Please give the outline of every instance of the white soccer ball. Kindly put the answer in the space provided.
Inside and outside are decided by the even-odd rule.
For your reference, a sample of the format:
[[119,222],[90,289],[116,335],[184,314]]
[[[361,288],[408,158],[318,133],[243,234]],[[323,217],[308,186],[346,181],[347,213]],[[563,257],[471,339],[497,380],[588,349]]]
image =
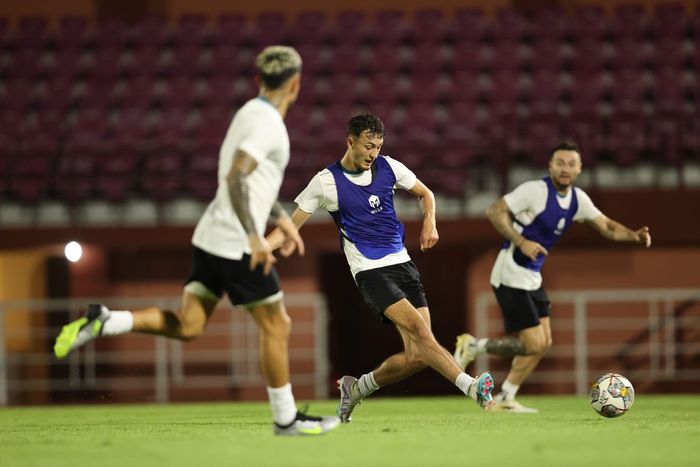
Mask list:
[[633,386],[627,378],[619,374],[613,373],[606,373],[598,378],[592,385],[590,396],[592,408],[599,414],[607,418],[611,418],[620,416],[627,412],[632,405],[634,401],[635,394]]

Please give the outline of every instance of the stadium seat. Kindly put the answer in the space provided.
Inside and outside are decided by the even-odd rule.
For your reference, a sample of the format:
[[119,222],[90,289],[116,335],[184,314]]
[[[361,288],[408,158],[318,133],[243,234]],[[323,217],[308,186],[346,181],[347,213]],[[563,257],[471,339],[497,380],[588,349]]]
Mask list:
[[453,56],[448,51],[447,47],[439,43],[419,41],[416,45],[411,48],[411,55],[408,66],[414,74],[428,74],[430,75],[450,71],[453,61]]
[[686,81],[683,73],[679,73],[675,68],[666,67],[658,70],[654,73],[653,93],[654,109],[655,115],[662,115],[669,117],[682,118],[682,116],[687,115],[686,107],[688,107],[687,98],[691,96],[695,87],[692,81]]
[[153,48],[160,48],[166,46],[172,46],[174,43],[173,36],[168,27],[168,24],[164,16],[159,14],[148,14],[138,18],[132,25],[130,31],[130,39],[136,49],[144,47]]
[[270,45],[281,44],[286,44],[290,42],[290,35],[288,30],[286,17],[283,13],[270,12],[266,13],[262,13],[255,17],[254,22],[249,24],[254,25],[256,32],[258,50]]
[[505,7],[498,10],[494,19],[495,37],[502,41],[519,43],[531,39],[532,35],[532,24],[530,18],[519,10],[514,8]]
[[453,29],[455,34],[455,42],[458,44],[464,41],[480,42],[489,38],[493,31],[488,18],[480,8],[456,8],[453,19],[454,23]]
[[579,74],[575,76],[573,84],[570,91],[568,102],[569,108],[569,112],[574,115],[586,115],[590,114],[601,115],[604,93],[601,75],[592,73],[590,74]]
[[[310,45],[318,47],[325,45],[331,45],[335,43],[337,37],[337,33],[331,26],[331,20],[328,12],[317,10],[302,11],[297,14],[289,28],[290,30],[290,39],[297,48],[303,45]],[[308,56],[302,55],[304,62],[304,67],[306,67],[306,61]]]
[[164,87],[162,95],[160,95],[158,100],[160,103],[161,107],[172,108],[191,108],[194,104],[196,97],[196,83],[195,79],[187,75],[177,75],[168,80]]
[[575,8],[573,12],[572,31],[572,38],[577,45],[581,39],[586,39],[592,41],[603,41],[607,39],[610,33],[610,21],[601,6],[595,5],[582,5]]
[[584,164],[588,167],[595,167],[598,162],[604,146],[602,127],[604,126],[596,113],[580,114],[574,114],[568,119],[564,121],[562,132],[562,139],[574,141],[579,146],[582,159]]
[[127,151],[120,151],[115,148],[115,150],[104,153],[104,158],[98,166],[96,185],[96,191],[98,195],[108,201],[119,204],[124,202],[134,191],[136,187],[136,183],[138,156],[135,152]]
[[185,75],[194,77],[199,76],[209,76],[213,71],[214,66],[219,66],[205,55],[203,47],[186,42],[181,43],[173,49],[169,62],[171,76]]
[[19,18],[16,33],[16,40],[17,44],[21,44],[21,48],[24,50],[42,51],[50,45],[49,24],[48,18],[44,16],[34,15]]
[[673,166],[682,162],[682,150],[681,129],[677,119],[672,118],[655,117],[653,123],[650,127],[650,133],[646,141],[646,145],[648,150],[652,151],[655,157],[655,161],[667,166]]
[[537,118],[529,119],[520,126],[518,130],[518,140],[519,146],[517,149],[518,154],[525,157],[525,161],[537,167],[545,167],[549,160],[552,150],[561,140],[561,136],[558,118],[553,116],[546,118]]
[[190,195],[196,200],[204,202],[209,202],[215,194],[218,182],[217,178],[218,164],[218,146],[214,151],[214,146],[207,147],[200,147],[190,158],[187,167],[185,179],[185,188]]
[[374,67],[377,71],[386,69],[392,63],[392,59],[396,51],[392,54],[377,56],[376,51],[373,62],[369,55],[364,53],[364,50],[358,50],[357,46],[351,43],[340,42],[333,47],[332,58],[329,68],[333,73],[349,73],[354,74],[361,73],[365,74],[369,72],[370,68]]
[[448,170],[440,168],[428,168],[421,171],[420,179],[435,192],[452,198],[461,199],[465,196],[466,188],[466,172],[459,170]]
[[445,43],[454,41],[454,31],[449,23],[443,10],[435,8],[417,9],[413,16],[412,26],[413,34],[416,39],[416,45],[423,43],[436,46]]
[[94,32],[94,38],[95,46],[97,50],[104,48],[113,48],[122,49],[134,41],[128,25],[124,19],[116,16],[103,17],[98,19]]
[[612,86],[606,93],[611,101],[613,111],[617,116],[622,115],[642,115],[644,111],[645,103],[651,92],[648,85],[644,81],[639,72],[632,70],[620,70],[622,71],[615,73],[612,83]]
[[654,62],[654,50],[650,43],[645,41],[643,42],[631,37],[623,37],[614,42],[614,54],[612,57],[611,64],[615,71],[626,70],[633,70],[641,75],[644,70],[653,66]]
[[140,180],[140,187],[142,192],[150,199],[152,199],[159,203],[165,202],[174,198],[181,193],[182,185],[182,181],[184,165],[184,155],[179,149],[180,144],[175,140],[156,146],[153,152],[147,156],[143,167],[143,171]]
[[572,65],[574,72],[581,69],[591,69],[602,70],[602,68],[610,66],[612,61],[612,48],[606,46],[606,42],[590,37],[585,38],[580,38],[576,42],[574,48],[574,55]]
[[641,41],[649,36],[650,30],[645,11],[643,6],[639,4],[624,4],[616,7],[611,23],[611,31],[615,40],[619,40],[625,38]]
[[244,44],[250,44],[245,32],[248,21],[246,16],[240,13],[224,13],[219,15],[216,21],[216,27],[213,33],[213,42],[220,47],[231,47],[235,48]]
[[611,121],[609,132],[606,139],[605,150],[614,163],[624,167],[628,167],[639,161],[646,147],[646,142],[645,140],[648,130],[643,119],[639,118],[632,118],[626,119],[616,118]]
[[502,70],[508,70],[515,71],[523,69],[526,62],[526,48],[519,42],[515,42],[510,39],[500,40],[493,41],[488,65],[488,69],[494,72],[498,72]]
[[[51,154],[46,152],[49,148],[44,148],[43,145],[34,147],[24,147],[15,159],[9,178],[9,187],[10,196],[22,203],[31,204],[38,202],[47,194],[50,187],[50,180],[52,168],[52,159]],[[34,144],[39,143],[37,140],[31,143]],[[56,149],[52,146],[50,149]]]
[[559,44],[569,39],[571,34],[570,27],[570,17],[566,15],[561,7],[557,6],[543,6],[532,11],[532,24],[531,33],[533,42],[551,42]]
[[652,63],[655,68],[661,68],[668,67],[675,68],[679,74],[683,74],[685,66],[691,64],[692,60],[688,54],[687,56],[683,38],[665,37],[657,38],[654,44],[653,59]]
[[377,38],[374,35],[375,32],[367,15],[367,13],[361,10],[341,10],[336,13],[335,18],[335,23],[333,29],[338,31],[342,31],[342,42],[356,44],[372,42]]
[[555,72],[570,67],[569,61],[565,58],[560,41],[545,39],[541,39],[534,42],[530,55],[523,58],[523,66],[532,72],[545,69]]
[[93,38],[88,26],[88,21],[86,17],[77,15],[67,15],[61,17],[59,21],[59,30],[55,42],[57,48],[66,49],[72,49],[81,50],[88,47]]
[[692,25],[690,19],[690,15],[683,3],[662,3],[655,6],[654,13],[651,19],[650,26],[650,30],[653,37],[657,39],[664,38],[670,38],[679,39],[691,36]]
[[53,188],[60,199],[71,205],[89,200],[94,193],[94,187],[96,180],[95,169],[101,158],[97,145],[87,141],[76,140],[65,146],[62,156],[59,161],[53,182]]
[[452,57],[451,70],[453,73],[465,71],[477,75],[482,71],[488,69],[492,59],[492,52],[491,48],[483,44],[479,41],[471,40],[461,40],[456,43],[452,49]]
[[187,46],[197,47],[197,48],[211,44],[213,41],[213,32],[209,27],[207,15],[200,13],[186,13],[179,16],[177,20],[177,42],[180,47]]
[[391,44],[394,46],[414,41],[413,29],[410,26],[409,21],[405,12],[397,9],[379,9],[374,15],[373,21],[371,23],[374,27],[377,42]]

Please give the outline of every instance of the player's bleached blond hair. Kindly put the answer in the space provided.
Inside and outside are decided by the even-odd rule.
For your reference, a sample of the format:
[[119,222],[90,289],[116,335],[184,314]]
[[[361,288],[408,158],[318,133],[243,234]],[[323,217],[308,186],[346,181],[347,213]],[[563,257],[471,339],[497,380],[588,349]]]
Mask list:
[[301,71],[302,60],[300,55],[293,47],[278,45],[266,47],[256,58],[256,66],[258,74],[266,88],[272,90],[278,88],[292,76]]

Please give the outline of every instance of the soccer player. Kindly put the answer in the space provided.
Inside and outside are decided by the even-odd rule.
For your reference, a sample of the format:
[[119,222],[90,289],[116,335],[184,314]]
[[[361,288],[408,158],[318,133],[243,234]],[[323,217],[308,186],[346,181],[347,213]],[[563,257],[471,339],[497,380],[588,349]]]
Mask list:
[[327,432],[339,424],[338,417],[312,417],[297,411],[289,379],[288,342],[291,322],[284,305],[278,274],[272,265],[276,260],[268,243],[263,236],[268,218],[274,219],[283,237],[282,256],[288,256],[296,250],[304,254],[304,244],[289,216],[276,199],[290,155],[290,143],[283,119],[298,95],[300,88],[301,58],[294,48],[283,46],[269,46],[256,57],[257,78],[260,92],[237,111],[230,125],[220,150],[217,193],[197,224],[192,238],[193,250],[192,270],[184,288],[182,306],[177,312],[154,307],[133,311],[112,311],[103,305],[90,305],[85,316],[63,327],[54,347],[55,355],[61,359],[73,350],[97,337],[134,332],[155,334],[190,342],[202,333],[220,298],[226,292],[232,302],[245,307],[260,329],[261,370],[265,379],[274,422],[273,430],[276,435],[315,435]]
[[[395,325],[403,340],[404,350],[388,358],[374,370],[360,377],[344,376],[338,380],[341,397],[337,412],[342,422],[350,422],[353,410],[361,401],[382,386],[397,382],[430,366],[453,383],[466,395],[476,401],[479,407],[489,409],[493,403],[491,395],[493,380],[488,372],[475,379],[462,371],[447,350],[440,345],[431,332],[429,310],[419,273],[409,256],[403,243],[404,229],[394,210],[393,195],[395,187],[407,190],[420,199],[424,217],[419,246],[423,252],[438,242],[435,217],[435,202],[433,194],[406,166],[394,159],[380,154],[385,133],[384,123],[376,115],[364,114],[351,118],[347,125],[346,151],[342,158],[316,174],[295,201],[298,205],[291,218],[299,229],[315,211],[322,208],[330,213],[339,230],[342,246],[353,277],[367,305],[384,321]],[[276,229],[267,238],[273,249],[281,245],[284,237],[281,229]]]
[[650,231],[646,226],[634,231],[602,214],[584,191],[573,185],[582,168],[580,151],[575,143],[564,142],[555,148],[549,162],[549,176],[539,180],[525,182],[489,206],[486,212],[488,218],[498,232],[506,239],[493,267],[490,280],[503,316],[506,336],[492,339],[478,339],[468,334],[458,336],[454,356],[463,369],[479,354],[484,353],[513,358],[510,371],[499,392],[495,397],[497,411],[521,413],[536,413],[536,409],[526,407],[514,400],[519,388],[536,367],[552,343],[550,320],[550,302],[542,284],[541,269],[548,254],[573,221],[586,222],[605,237],[615,241],[636,243],[649,247],[651,243]]

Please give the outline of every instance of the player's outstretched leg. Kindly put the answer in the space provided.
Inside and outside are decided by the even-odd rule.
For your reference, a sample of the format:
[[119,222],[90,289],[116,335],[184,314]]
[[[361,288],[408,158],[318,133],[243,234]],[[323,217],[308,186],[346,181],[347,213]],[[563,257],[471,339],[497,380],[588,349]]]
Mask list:
[[66,325],[62,329],[54,344],[54,352],[57,358],[65,358],[70,352],[101,335],[104,324],[110,317],[110,310],[103,305],[97,304],[89,305],[85,316]]
[[489,372],[484,372],[479,377],[474,379],[469,388],[468,393],[469,397],[475,400],[479,407],[486,410],[493,410],[495,406],[491,393],[494,387],[494,382],[492,377]]
[[340,400],[337,410],[337,414],[343,424],[351,422],[351,415],[356,406],[361,404],[362,396],[357,386],[357,378],[346,375],[337,380],[339,391],[340,389]]
[[476,358],[477,352],[477,339],[471,335],[466,333],[458,336],[456,342],[455,351],[453,356],[462,370],[465,370],[468,365]]
[[284,426],[274,423],[274,431],[275,435],[284,436],[312,436],[325,434],[339,425],[340,421],[338,417],[334,416],[314,417],[298,411],[295,418],[290,424]]

